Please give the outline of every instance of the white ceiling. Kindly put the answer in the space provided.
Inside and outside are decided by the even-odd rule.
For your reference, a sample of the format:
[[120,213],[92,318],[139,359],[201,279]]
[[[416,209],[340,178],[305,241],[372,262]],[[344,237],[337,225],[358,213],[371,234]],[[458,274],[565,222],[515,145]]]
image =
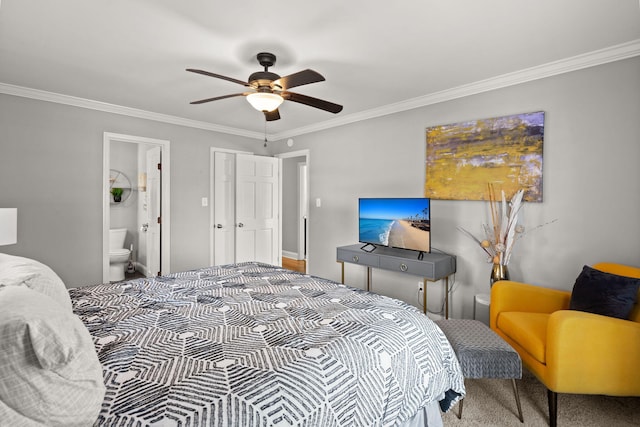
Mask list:
[[242,85],[187,72],[184,68],[199,68],[245,81],[252,72],[262,70],[254,56],[263,50],[277,54],[277,64],[269,70],[284,76],[310,67],[325,76],[326,81],[298,87],[293,91],[344,105],[344,110],[336,115],[288,101],[280,109],[282,120],[267,123],[268,134],[282,137],[420,106],[446,99],[613,60],[640,55],[640,9],[639,0],[401,0],[393,2],[378,0],[273,0],[269,1],[159,0],[5,0],[0,2],[0,92],[27,96],[256,137],[263,134],[266,125],[262,114],[252,109],[243,96],[192,106],[190,101],[243,91]]

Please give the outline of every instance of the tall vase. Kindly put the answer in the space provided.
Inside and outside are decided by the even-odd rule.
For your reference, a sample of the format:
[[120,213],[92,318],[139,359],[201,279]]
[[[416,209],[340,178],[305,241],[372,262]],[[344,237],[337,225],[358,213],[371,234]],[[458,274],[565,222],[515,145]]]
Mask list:
[[509,280],[510,278],[509,271],[507,265],[500,264],[498,263],[493,264],[493,265],[490,277],[490,287],[497,281],[504,280]]

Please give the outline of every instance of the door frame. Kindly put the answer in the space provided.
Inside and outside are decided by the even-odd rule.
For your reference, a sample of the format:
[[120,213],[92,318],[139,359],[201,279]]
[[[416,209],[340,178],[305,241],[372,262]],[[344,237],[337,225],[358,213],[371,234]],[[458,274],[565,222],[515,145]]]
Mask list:
[[[307,252],[306,250],[305,265],[306,273],[310,272],[309,271],[310,256],[309,249],[310,221],[311,210],[309,209],[310,173],[310,150],[308,149],[299,150],[285,153],[276,154],[274,157],[281,159],[299,157],[304,157],[307,170],[306,188],[307,202],[306,200],[307,208],[307,226],[304,235],[306,242]],[[298,222],[298,230],[305,228],[299,215]],[[282,193],[282,188],[281,186],[280,198],[285,197]],[[280,233],[282,234],[282,229]]]
[[102,247],[103,270],[102,275],[103,283],[109,283],[109,239],[110,217],[109,181],[110,163],[110,148],[111,142],[125,142],[137,144],[147,144],[160,146],[162,159],[161,180],[161,246],[160,253],[162,275],[170,273],[171,250],[170,235],[170,141],[108,132],[103,132],[103,166],[102,185],[103,214]]
[[[307,184],[308,178],[308,164],[300,162],[297,166],[298,180],[298,195],[299,199],[298,208],[298,259],[302,259],[306,261],[307,257],[308,248],[306,232],[308,225],[308,217],[309,205],[308,188]],[[306,212],[307,223],[305,227],[305,221],[304,217]]]

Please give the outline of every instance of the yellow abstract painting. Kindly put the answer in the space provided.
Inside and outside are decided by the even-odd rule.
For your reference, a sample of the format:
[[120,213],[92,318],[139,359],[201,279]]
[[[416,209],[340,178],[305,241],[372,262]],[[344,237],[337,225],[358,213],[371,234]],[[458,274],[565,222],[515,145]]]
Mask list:
[[489,200],[487,184],[492,183],[497,190],[504,190],[508,199],[520,188],[524,189],[524,200],[531,202],[542,202],[542,172],[544,125],[544,112],[529,113],[429,127],[426,130],[426,158],[425,197],[448,200]]

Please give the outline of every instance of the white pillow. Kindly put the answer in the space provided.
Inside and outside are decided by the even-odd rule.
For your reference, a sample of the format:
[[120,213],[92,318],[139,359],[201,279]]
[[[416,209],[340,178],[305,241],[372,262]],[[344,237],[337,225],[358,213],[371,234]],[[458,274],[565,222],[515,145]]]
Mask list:
[[0,420],[17,420],[15,425],[36,425],[40,423],[49,426],[88,426],[94,423],[100,411],[105,392],[102,369],[91,336],[82,321],[74,314],[54,303],[49,297],[23,286],[0,286]]
[[50,297],[60,304],[64,308],[72,312],[72,303],[66,287],[58,275],[49,267],[39,262],[32,259],[4,254],[0,254],[0,285],[12,286],[25,285],[30,288]]

